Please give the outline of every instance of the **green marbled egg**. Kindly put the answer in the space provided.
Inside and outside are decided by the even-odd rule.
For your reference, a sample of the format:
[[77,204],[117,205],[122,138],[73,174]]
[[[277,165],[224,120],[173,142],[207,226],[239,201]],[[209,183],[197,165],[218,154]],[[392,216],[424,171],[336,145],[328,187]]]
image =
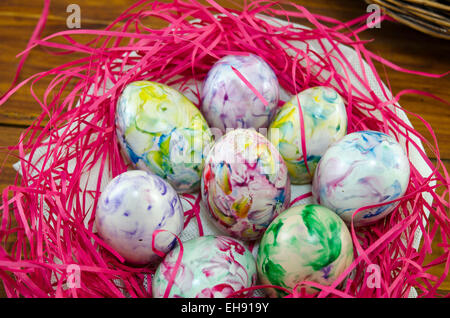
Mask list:
[[[331,285],[335,280],[353,261],[353,247],[351,235],[342,219],[329,209],[319,205],[310,204],[294,206],[286,210],[273,220],[262,237],[257,256],[257,267],[260,283],[278,286],[291,290],[299,283],[303,281],[313,281],[325,286]],[[266,288],[267,294],[271,297],[283,297],[287,294],[280,289],[272,288]],[[308,287],[306,292],[313,293],[315,289]]]

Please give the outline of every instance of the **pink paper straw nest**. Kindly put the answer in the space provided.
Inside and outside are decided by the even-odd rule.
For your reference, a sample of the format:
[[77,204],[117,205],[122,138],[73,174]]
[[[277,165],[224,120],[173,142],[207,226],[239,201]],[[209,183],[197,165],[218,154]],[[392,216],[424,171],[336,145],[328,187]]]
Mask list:
[[[332,86],[346,101],[350,132],[369,129],[388,133],[404,143],[411,154],[413,150],[429,171],[424,175],[412,163],[409,187],[398,208],[385,219],[362,231],[351,228],[354,243],[355,261],[332,286],[321,286],[308,281],[301,284],[322,288],[314,297],[407,297],[413,287],[420,297],[434,297],[449,271],[449,175],[440,159],[437,141],[432,129],[419,115],[407,112],[421,121],[433,136],[430,142],[399,116],[398,99],[405,94],[418,94],[438,99],[432,95],[412,89],[391,96],[376,72],[374,61],[399,71],[413,73],[419,76],[440,77],[444,75],[425,74],[402,69],[367,50],[358,34],[366,29],[367,15],[346,23],[310,13],[303,7],[292,4],[289,11],[272,1],[251,1],[238,11],[224,8],[210,0],[206,6],[196,1],[165,3],[141,0],[125,11],[104,30],[75,29],[59,32],[41,39],[40,34],[45,24],[50,2],[46,0],[42,16],[25,51],[21,53],[18,74],[30,50],[40,47],[52,54],[84,53],[84,57],[73,60],[48,71],[36,74],[13,86],[0,100],[0,106],[17,90],[29,84],[32,97],[42,106],[42,112],[31,126],[24,131],[17,145],[8,147],[8,151],[19,154],[20,164],[15,183],[5,188],[2,195],[0,239],[0,274],[8,297],[151,297],[151,268],[129,266],[93,232],[95,209],[104,174],[114,177],[128,169],[119,151],[114,123],[116,100],[127,83],[138,80],[150,80],[177,86],[183,92],[189,92],[199,99],[199,84],[190,89],[188,83],[194,80],[201,82],[214,62],[225,55],[249,52],[259,55],[272,66],[282,87],[292,95],[314,85]],[[186,224],[195,217],[199,220],[199,199],[192,195],[184,195],[193,208],[185,212]],[[431,254],[432,240],[441,240],[444,253],[427,263],[424,259]],[[68,288],[72,265],[77,264],[81,276],[79,288]],[[43,96],[36,96],[32,88],[47,76],[51,81]],[[342,50],[342,44],[357,52],[359,62],[351,64]],[[312,28],[308,29],[289,22],[281,24],[271,18],[307,22]],[[93,186],[88,186],[83,177],[98,166]],[[441,276],[432,276],[427,270],[443,263],[445,269]],[[157,30],[145,25],[149,19],[154,22],[161,19],[167,26]],[[373,289],[372,264],[379,268],[379,286]],[[422,232],[422,242],[418,250],[413,245],[417,231]],[[367,63],[376,80],[370,83],[362,61]],[[435,165],[427,156],[420,143],[437,158]],[[323,49],[320,53],[305,41],[313,41]],[[292,40],[306,43],[302,49],[292,46]],[[90,37],[85,42],[74,40],[76,34]],[[297,292],[288,297],[311,297]],[[374,94],[374,86],[378,87],[381,94]],[[7,249],[7,242],[13,240],[13,245]],[[347,70],[342,74],[337,67]]]

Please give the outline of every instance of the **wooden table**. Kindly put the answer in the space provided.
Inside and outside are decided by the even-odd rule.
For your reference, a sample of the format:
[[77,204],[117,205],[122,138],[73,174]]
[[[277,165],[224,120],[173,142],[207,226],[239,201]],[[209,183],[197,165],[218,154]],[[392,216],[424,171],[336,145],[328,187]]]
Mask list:
[[[367,31],[362,34],[362,39],[374,39],[366,47],[385,58],[405,68],[432,73],[443,73],[450,70],[450,42],[433,38],[393,22],[383,22],[380,28]],[[32,0],[25,2],[17,0],[1,0],[0,5],[0,96],[8,89],[14,76],[18,61],[15,56],[24,49],[40,16],[43,4],[42,0]],[[47,35],[60,31],[66,30],[67,6],[73,2],[81,7],[81,28],[103,29],[126,8],[135,1],[129,0],[92,1],[88,0],[57,0],[51,4],[49,17],[43,35]],[[8,102],[0,107],[0,147],[15,145],[22,130],[31,124],[41,110],[39,106],[30,96],[29,85],[11,97]],[[439,143],[441,156],[448,170],[450,170],[450,107],[433,99],[408,95],[401,99],[401,104],[405,109],[421,115],[433,128]],[[378,65],[379,74],[386,72],[394,94],[404,89],[413,88],[432,93],[450,102],[450,77],[431,79],[385,69]],[[312,12],[336,18],[344,22],[365,14],[367,6],[363,0],[299,0],[295,3],[303,5]],[[36,49],[31,52],[19,78],[19,82],[32,74],[50,69],[64,62],[65,56],[51,56],[40,49]],[[5,151],[0,151],[0,162],[4,163],[0,173],[0,191],[13,182],[16,175],[12,165],[17,159],[13,157],[6,158]],[[412,117],[411,122],[424,136],[429,137],[424,126]],[[443,251],[436,240],[433,244],[432,260]],[[440,289],[445,293],[450,292],[450,281],[447,277]],[[440,276],[443,271],[443,266],[434,268],[429,272]],[[36,88],[37,95],[43,93],[46,85],[41,85]],[[222,4],[230,1],[217,1]],[[0,290],[0,295],[4,296],[4,292]]]

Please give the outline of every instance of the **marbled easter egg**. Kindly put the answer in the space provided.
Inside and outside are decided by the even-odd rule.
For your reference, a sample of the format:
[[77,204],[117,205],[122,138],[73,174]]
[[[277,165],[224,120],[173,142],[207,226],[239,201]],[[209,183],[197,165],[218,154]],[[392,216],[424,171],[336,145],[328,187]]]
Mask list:
[[142,170],[131,170],[123,173],[112,179],[100,196],[95,218],[96,226],[98,233],[105,241],[110,246],[130,263],[138,265],[153,264],[161,260],[152,249],[153,233],[157,230],[167,230],[157,233],[154,244],[155,248],[163,253],[167,252],[175,246],[176,241],[173,234],[179,235],[183,229],[184,221],[184,212],[178,194],[168,183],[158,176]]
[[[292,184],[302,184],[311,183],[317,164],[321,157],[331,144],[342,138],[347,132],[347,118],[346,109],[342,98],[334,89],[322,86],[307,89],[299,93],[286,103],[279,109],[268,130],[268,138],[278,149],[286,162],[291,180]],[[307,157],[306,163],[303,155],[302,144],[302,132],[300,124],[299,103],[302,111],[304,126],[305,149]]]
[[372,205],[383,204],[382,206],[361,210],[353,219],[355,226],[367,225],[376,222],[394,210],[398,202],[382,204],[402,197],[408,186],[410,174],[410,167],[408,159],[402,147],[393,137],[377,131],[360,131],[349,134],[329,148],[319,162],[313,182],[313,198],[320,204],[326,206],[335,212],[347,222],[351,222],[352,216],[357,209]]
[[[282,287],[292,291],[296,285],[304,281],[311,281],[326,286],[331,285],[345,270],[353,262],[353,248],[352,239],[345,223],[335,213],[323,206],[311,204],[309,205],[296,205],[284,211],[272,222],[262,237],[258,251],[257,262],[257,270],[261,284],[267,284]],[[265,288],[266,293],[271,297],[283,297],[287,295],[282,289],[274,288]],[[318,290],[308,286],[304,286],[309,294]]]
[[[257,276],[255,260],[250,251],[240,242],[230,237],[206,235],[192,239],[183,243],[183,250],[181,262],[175,275],[174,281],[169,294],[168,298],[225,298],[233,293],[252,286],[256,281]],[[152,281],[153,297],[158,298],[164,297],[167,286],[175,269],[181,246],[177,245],[164,259],[158,267]]]
[[237,129],[227,133],[216,142],[206,160],[201,184],[202,198],[212,218],[213,223],[220,229],[229,235],[244,240],[254,240],[260,237],[270,223],[279,213],[285,209],[290,202],[291,191],[289,178],[286,166],[281,156],[275,147],[262,135],[252,129]]
[[[220,129],[224,134],[227,128],[267,128],[271,120],[275,114],[279,99],[279,85],[277,77],[271,67],[261,58],[253,54],[246,55],[229,55],[222,58],[213,65],[204,81],[202,89],[202,101],[201,110],[210,126]],[[236,73],[233,68],[246,80],[241,79]],[[251,84],[250,89],[246,81]]]
[[199,189],[201,174],[205,158],[210,149],[213,139],[206,121],[198,109],[182,94],[173,88],[156,82],[140,81],[130,83],[123,91],[118,101],[116,113],[116,129],[119,141],[124,153],[128,156],[136,168],[153,172],[166,180],[174,187],[177,192],[192,192]]

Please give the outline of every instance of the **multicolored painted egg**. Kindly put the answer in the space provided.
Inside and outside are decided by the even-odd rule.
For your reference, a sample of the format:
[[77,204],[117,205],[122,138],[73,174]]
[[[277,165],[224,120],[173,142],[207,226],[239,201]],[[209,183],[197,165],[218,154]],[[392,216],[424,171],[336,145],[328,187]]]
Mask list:
[[153,234],[156,230],[165,230],[156,235],[154,245],[157,250],[166,253],[174,247],[176,242],[173,234],[179,235],[183,229],[184,223],[184,212],[177,192],[166,182],[158,176],[142,170],[131,170],[123,173],[114,178],[107,186],[100,196],[95,219],[97,231],[101,237],[127,261],[136,265],[154,264],[162,259],[152,250]]
[[222,58],[214,64],[208,73],[202,88],[202,102],[201,109],[210,126],[220,129],[224,134],[227,128],[267,128],[276,111],[278,104],[280,92],[278,80],[272,68],[260,57],[253,54],[246,55],[229,55]]
[[290,202],[291,191],[289,178],[286,166],[281,156],[275,147],[262,135],[252,129],[236,129],[222,136],[213,147],[206,160],[201,184],[202,198],[210,213],[213,223],[227,234],[243,240],[254,240],[260,237],[270,223],[279,213],[285,209]]
[[[348,223],[351,222],[353,213],[358,209],[372,205],[382,204],[400,198],[405,192],[408,186],[410,174],[410,167],[408,159],[401,145],[392,137],[378,131],[360,131],[349,134],[329,148],[319,162],[313,182],[313,198],[320,204],[326,206],[334,211]],[[393,211],[399,202],[395,202],[376,207],[362,210],[353,218],[354,226],[361,226],[374,223]]]
[[[342,138],[347,132],[347,118],[346,109],[342,98],[334,89],[322,86],[306,89],[295,96],[283,106],[277,113],[268,130],[268,138],[278,149],[286,162],[291,180],[292,184],[302,184],[311,183],[317,164],[321,157],[331,144]],[[306,165],[302,147],[302,132],[300,124],[299,103],[302,111],[304,125],[305,139],[305,149],[307,157]]]
[[130,84],[126,87],[119,98],[116,113],[116,128],[119,142],[124,152],[138,169],[150,171],[165,179],[174,187],[177,192],[192,192],[198,190],[200,185],[200,179],[205,157],[209,151],[213,140],[210,130],[202,114],[186,97],[173,88],[156,82],[138,81]]
[[[169,298],[224,298],[245,288],[249,288],[256,282],[257,276],[255,260],[252,254],[243,244],[232,238],[224,236],[201,236],[183,243],[183,252],[181,262],[175,275],[173,284],[168,295]],[[179,244],[168,254],[160,264],[152,280],[153,297],[158,298],[164,297],[168,283],[174,272],[180,251]],[[242,292],[249,294],[248,290]]]
[[[332,211],[323,206],[311,204],[309,205],[296,205],[284,211],[272,222],[262,237],[258,251],[257,262],[257,269],[261,284],[267,284],[281,287],[292,291],[300,282],[309,281],[318,283],[324,286],[329,286],[350,266],[353,260],[353,247],[351,235],[345,223]],[[287,295],[284,290],[272,287],[264,289],[269,297],[283,297]],[[318,290],[313,287],[303,285],[308,293],[313,293]]]

